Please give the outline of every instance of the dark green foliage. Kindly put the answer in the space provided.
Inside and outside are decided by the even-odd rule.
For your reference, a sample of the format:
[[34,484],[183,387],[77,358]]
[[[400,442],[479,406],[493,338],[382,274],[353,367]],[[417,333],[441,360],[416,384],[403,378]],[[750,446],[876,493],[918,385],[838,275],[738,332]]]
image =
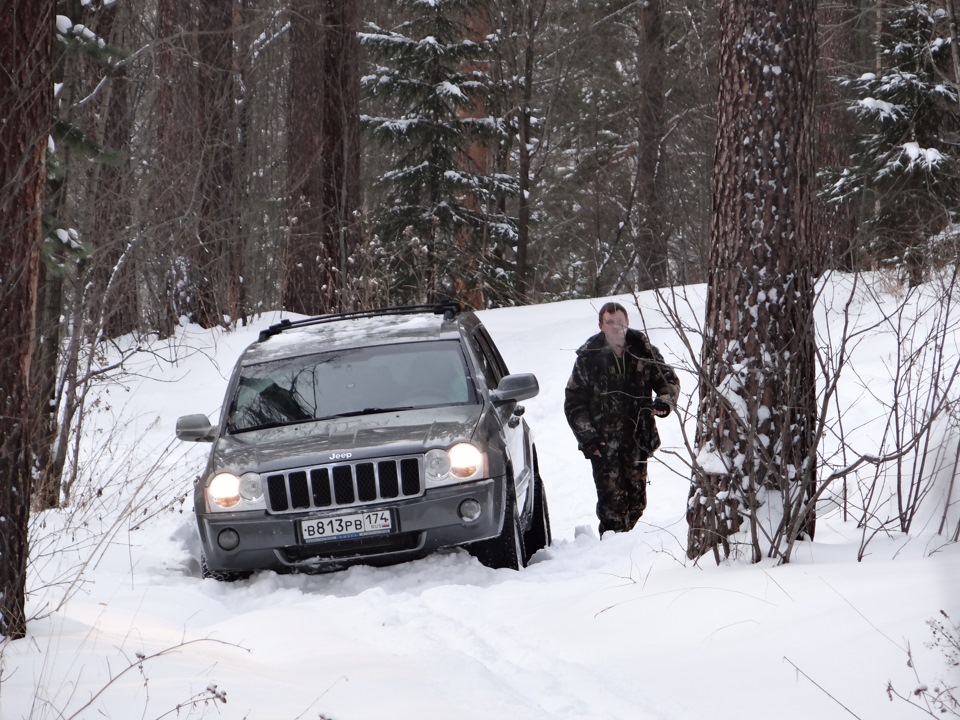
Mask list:
[[505,199],[518,191],[516,178],[497,172],[493,160],[506,135],[504,121],[494,114],[501,89],[487,72],[496,36],[485,32],[488,26],[480,3],[463,0],[399,0],[398,7],[406,18],[392,31],[371,24],[360,40],[376,61],[362,82],[379,114],[362,116],[363,123],[389,155],[388,168],[376,181],[384,196],[374,216],[377,234],[390,255],[392,293],[394,301],[431,300],[438,296],[473,292],[482,297],[482,287],[474,287],[481,260],[488,262],[515,240],[515,220],[504,212]]
[[868,73],[839,81],[854,94],[850,106],[859,123],[859,148],[847,167],[823,174],[828,183],[824,192],[830,202],[860,202],[875,211],[867,226],[871,235],[866,250],[872,258],[905,268],[916,281],[929,259],[927,240],[953,223],[960,192],[960,152],[956,143],[960,137],[960,110],[956,86],[950,80],[953,74],[948,17],[945,12],[923,3],[914,3],[889,12],[880,37],[874,40],[884,66],[881,73]]
[[[48,270],[56,274],[62,274],[68,265],[90,255],[91,249],[84,246],[76,229],[67,225],[62,217],[62,187],[67,180],[68,168],[68,156],[74,161],[83,160],[116,167],[127,161],[126,150],[108,148],[95,141],[85,129],[70,118],[74,108],[64,108],[58,91],[54,106],[55,117],[50,131],[51,143],[46,154],[47,189],[48,207],[44,217],[44,238],[42,257]],[[107,74],[115,64],[129,56],[129,52],[107,43],[82,24],[74,24],[63,16],[59,18],[56,34],[63,63],[75,62],[74,54],[81,54]]]

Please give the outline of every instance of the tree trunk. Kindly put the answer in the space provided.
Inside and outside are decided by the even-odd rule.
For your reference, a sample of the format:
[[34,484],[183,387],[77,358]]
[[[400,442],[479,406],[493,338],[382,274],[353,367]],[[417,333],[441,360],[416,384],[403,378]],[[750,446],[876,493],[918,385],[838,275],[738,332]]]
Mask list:
[[157,0],[157,73],[159,82],[156,105],[157,140],[152,182],[147,190],[153,201],[152,241],[150,252],[143,255],[151,264],[144,268],[153,297],[150,307],[156,315],[151,319],[162,337],[171,336],[181,315],[189,313],[190,298],[185,294],[191,284],[185,259],[192,257],[198,234],[196,213],[190,204],[194,201],[197,161],[200,150],[196,141],[196,127],[185,119],[192,117],[197,95],[194,80],[193,58],[187,43],[194,31],[193,5],[174,0]]
[[[812,146],[816,48],[815,0],[724,0],[721,7],[720,81],[711,232],[711,255],[699,386],[700,402],[696,443],[699,451],[688,504],[688,557],[696,558],[709,553],[730,555],[730,539],[748,521],[752,561],[762,559],[761,536],[779,537],[804,527],[812,533],[813,515],[805,513],[805,501],[815,479],[813,432],[816,419],[813,250],[811,186],[814,172]],[[757,512],[763,504],[775,527],[763,529]]]
[[324,16],[324,93],[322,109],[323,179],[323,244],[333,265],[328,269],[329,287],[327,310],[344,310],[351,307],[355,293],[350,292],[349,283],[363,280],[349,276],[350,261],[358,245],[360,197],[359,61],[359,41],[357,35],[360,19],[360,0],[323,0]]
[[[88,179],[93,208],[92,228],[97,231],[87,238],[97,249],[91,270],[95,301],[99,305],[92,311],[98,319],[96,331],[106,338],[115,338],[131,332],[140,327],[140,307],[136,276],[136,255],[131,240],[133,221],[133,201],[131,196],[136,188],[130,163],[128,159],[119,164],[95,163]],[[112,67],[110,77],[98,115],[101,119],[97,139],[100,144],[109,150],[121,152],[129,147],[134,130],[134,114],[129,91],[130,81],[125,63]],[[96,10],[94,31],[115,46],[126,47],[131,35],[126,27],[131,11],[125,3],[112,3]]]
[[[459,300],[467,307],[478,309],[486,307],[488,278],[483,275],[481,264],[491,245],[488,227],[461,227],[455,233],[455,246],[449,269],[453,277],[453,298]],[[463,170],[470,175],[486,176],[493,173],[495,166],[499,162],[488,141],[468,136],[461,161]],[[465,18],[466,38],[481,44],[492,32],[490,16],[482,6],[469,8]],[[494,114],[489,94],[473,94],[471,102],[458,109],[458,121],[486,118]],[[486,216],[490,211],[487,201],[479,193],[465,193],[460,200],[467,211]],[[466,63],[462,69],[466,76],[480,76],[489,77],[491,69],[489,60],[485,58]]]
[[[52,451],[57,433],[56,391],[63,310],[63,275],[67,270],[59,246],[52,250],[53,258],[49,263],[41,262],[38,272],[35,344],[31,366],[31,386],[30,461],[32,477],[32,502],[38,511],[59,506],[60,493],[59,477],[53,468]],[[68,202],[68,180],[70,176],[70,147],[65,143],[59,147],[60,171],[49,177],[46,184],[45,211],[53,216],[55,227],[72,227]],[[72,105],[79,74],[76,69],[67,67],[67,57],[61,42],[54,45],[53,81],[61,86],[56,98],[65,108]],[[76,22],[83,22],[82,9],[75,5],[62,9]],[[57,119],[72,124],[76,118],[60,115]]]
[[324,287],[330,282],[325,272],[329,260],[322,256],[322,217],[319,167],[323,163],[320,124],[323,31],[321,25],[321,13],[318,0],[295,0],[290,7],[290,33],[291,55],[289,77],[288,136],[288,168],[289,206],[288,234],[285,263],[286,274],[283,305],[286,310],[306,314],[315,314],[323,311],[326,305]]
[[[825,3],[819,7],[820,49],[820,96],[818,108],[817,170],[845,166],[856,151],[853,116],[835,79],[841,76],[857,77],[856,64],[863,58],[857,21],[860,14],[860,0],[840,0],[834,3]],[[816,203],[816,231],[813,236],[819,241],[816,256],[820,259],[819,270],[836,269],[851,271],[855,269],[856,234],[860,223],[858,208],[854,204],[830,205],[818,199]]]
[[201,146],[201,158],[198,170],[199,207],[198,238],[192,249],[193,301],[195,321],[204,328],[235,323],[241,314],[239,302],[243,255],[234,200],[237,194],[235,186],[237,115],[235,108],[234,63],[233,0],[205,0],[197,5],[199,11],[197,41],[199,51],[197,109],[196,120]]
[[27,426],[30,408],[29,385],[35,328],[35,307],[40,258],[44,191],[46,178],[45,155],[51,125],[54,24],[54,3],[35,0],[6,0],[0,9],[0,107],[5,122],[0,123],[0,236],[4,246],[0,256],[0,399],[0,633],[11,640],[26,636],[25,594],[30,493],[30,476]]
[[53,447],[58,433],[56,391],[58,372],[58,353],[61,339],[60,320],[63,311],[62,292],[62,278],[41,263],[38,269],[37,320],[36,344],[31,370],[31,399],[33,406],[30,433],[31,456],[30,465],[35,476],[34,501],[38,510],[58,507],[60,500],[60,474],[53,461]]
[[519,305],[530,302],[534,289],[531,285],[530,251],[531,195],[533,178],[532,153],[534,138],[533,126],[535,69],[536,65],[536,40],[546,8],[546,0],[536,3],[526,0],[522,0],[513,7],[519,6],[519,13],[522,19],[521,27],[522,49],[521,57],[522,65],[518,68],[521,88],[518,106],[518,199],[515,301]]
[[639,224],[636,246],[638,291],[663,286],[667,278],[667,250],[662,219],[663,214],[660,197],[660,181],[661,151],[663,138],[664,72],[666,57],[662,27],[663,23],[663,10],[660,0],[647,0],[640,9],[640,46],[638,54],[641,59],[640,93],[638,113],[637,192]]
[[310,315],[342,308],[351,301],[345,295],[348,263],[356,245],[359,202],[359,151],[358,76],[359,48],[356,34],[359,9],[356,0],[296,0],[291,7],[291,46],[288,161],[290,208],[284,301],[285,309]]

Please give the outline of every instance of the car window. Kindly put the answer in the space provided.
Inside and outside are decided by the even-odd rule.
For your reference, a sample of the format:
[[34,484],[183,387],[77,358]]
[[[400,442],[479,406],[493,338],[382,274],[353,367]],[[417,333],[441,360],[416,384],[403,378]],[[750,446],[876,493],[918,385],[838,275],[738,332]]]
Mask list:
[[378,346],[310,355],[244,367],[231,403],[229,430],[235,432],[336,417],[367,414],[381,411],[473,403],[475,396],[459,343],[455,341],[433,341]]
[[498,386],[500,379],[508,373],[505,364],[495,346],[483,327],[479,327],[475,332],[474,339],[483,367],[483,371],[489,387],[493,390]]

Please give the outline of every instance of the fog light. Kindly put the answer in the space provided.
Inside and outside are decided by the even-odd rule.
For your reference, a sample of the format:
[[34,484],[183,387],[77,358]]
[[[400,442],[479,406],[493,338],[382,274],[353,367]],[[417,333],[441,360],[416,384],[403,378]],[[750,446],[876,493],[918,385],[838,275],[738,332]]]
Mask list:
[[475,521],[480,517],[482,510],[480,503],[473,499],[469,499],[464,501],[460,504],[458,512],[462,520],[469,523]]
[[239,534],[234,529],[223,529],[218,536],[218,545],[224,550],[230,551],[238,547],[240,540]]

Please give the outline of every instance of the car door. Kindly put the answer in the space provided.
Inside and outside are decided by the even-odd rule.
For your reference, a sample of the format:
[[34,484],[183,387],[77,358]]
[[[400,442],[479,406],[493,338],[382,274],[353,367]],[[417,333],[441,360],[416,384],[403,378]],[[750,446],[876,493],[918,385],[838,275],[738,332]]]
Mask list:
[[[528,425],[523,417],[525,409],[521,404],[510,403],[496,408],[504,436],[505,444],[515,480],[518,510],[522,515],[528,511],[526,505],[531,493],[533,478],[532,447]],[[475,347],[481,357],[485,377],[489,387],[493,390],[498,386],[500,379],[509,373],[504,361],[484,327],[480,326],[474,334]]]

